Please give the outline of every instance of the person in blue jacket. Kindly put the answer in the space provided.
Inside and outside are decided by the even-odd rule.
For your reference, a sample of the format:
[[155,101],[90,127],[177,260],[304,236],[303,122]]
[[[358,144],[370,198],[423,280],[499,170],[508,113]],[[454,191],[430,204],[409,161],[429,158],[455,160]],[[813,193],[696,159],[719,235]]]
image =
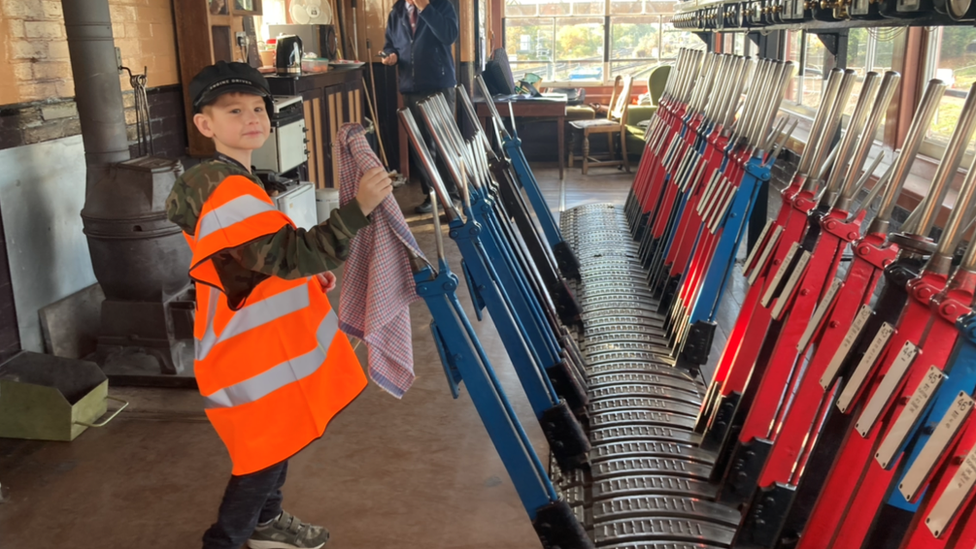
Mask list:
[[[404,99],[405,107],[410,108],[425,135],[428,146],[436,160],[436,149],[423,123],[417,105],[421,101],[436,94],[442,94],[447,100],[453,113],[456,104],[455,87],[457,83],[454,62],[451,50],[459,35],[459,25],[456,11],[449,0],[398,0],[394,5],[388,18],[383,51],[386,55],[382,62],[389,66],[399,66],[399,89]],[[422,172],[421,183],[426,199],[417,209],[417,213],[428,213],[433,210],[429,198],[430,181],[420,162],[414,161]],[[452,195],[457,199],[457,192],[450,178],[444,178]]]

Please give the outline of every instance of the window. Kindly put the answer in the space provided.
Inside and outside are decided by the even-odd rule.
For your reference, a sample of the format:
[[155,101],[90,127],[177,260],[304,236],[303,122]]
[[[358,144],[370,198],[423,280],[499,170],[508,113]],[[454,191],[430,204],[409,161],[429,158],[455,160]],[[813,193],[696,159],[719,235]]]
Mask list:
[[[845,115],[849,116],[853,113],[864,76],[869,72],[873,71],[883,76],[884,72],[892,69],[896,52],[901,52],[905,46],[905,27],[890,29],[858,28],[850,29],[848,46],[847,67],[856,71],[858,78],[851,101],[845,111]],[[883,119],[874,138],[878,140],[883,140],[885,120]]]
[[527,73],[538,74],[545,82],[601,83],[610,81],[619,74],[630,74],[637,78],[644,76],[658,63],[675,59],[680,48],[704,49],[704,43],[689,32],[675,29],[669,22],[673,2],[645,0],[508,0],[505,5],[504,24],[505,47],[516,79]]
[[[957,123],[967,92],[976,79],[976,28],[959,26],[927,28],[928,45],[926,67],[926,80],[937,77],[948,85],[922,149],[923,153],[936,158],[940,157]],[[976,149],[976,145],[970,141],[969,151]]]
[[[833,55],[826,49],[816,34],[802,31],[786,31],[785,58],[797,64],[797,75],[788,88],[783,108],[791,113],[811,117],[815,114],[820,102],[828,70],[834,63]],[[853,28],[849,32],[846,66],[856,72],[857,78],[850,101],[846,106],[844,124],[853,112],[866,72],[873,71],[880,74],[892,68],[896,58],[905,50],[905,28],[877,29]],[[884,141],[884,119],[875,135],[875,140]],[[801,128],[808,128],[808,122],[801,122]]]
[[824,69],[829,53],[815,34],[802,31],[792,31],[787,31],[786,48],[786,59],[792,61],[796,67],[796,75],[787,90],[785,105],[787,109],[808,114],[815,112],[819,104],[824,82]]

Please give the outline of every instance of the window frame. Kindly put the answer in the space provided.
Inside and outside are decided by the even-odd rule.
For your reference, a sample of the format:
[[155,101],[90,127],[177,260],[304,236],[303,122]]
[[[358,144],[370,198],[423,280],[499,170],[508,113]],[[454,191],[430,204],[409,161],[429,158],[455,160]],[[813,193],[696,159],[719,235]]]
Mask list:
[[[675,61],[678,55],[668,56],[664,55],[665,33],[674,34],[693,34],[689,31],[672,28],[664,30],[670,23],[671,13],[612,14],[613,0],[603,0],[604,7],[603,14],[579,14],[541,15],[538,8],[542,5],[537,5],[536,15],[508,16],[503,5],[501,17],[502,35],[502,48],[507,44],[509,26],[507,19],[524,21],[531,20],[552,21],[553,41],[558,28],[557,19],[582,18],[603,19],[603,61],[594,61],[590,59],[557,59],[554,43],[548,60],[530,61],[521,61],[517,59],[510,62],[515,68],[524,63],[546,64],[548,71],[552,71],[552,67],[558,63],[584,63],[602,66],[602,80],[562,80],[546,81],[546,87],[600,87],[611,85],[615,78],[614,67],[620,63],[636,63],[643,62],[660,64]],[[614,58],[613,39],[614,19],[643,20],[655,27],[657,57],[640,57]],[[701,42],[700,49],[706,49],[705,43]],[[666,2],[654,1],[659,5]]]

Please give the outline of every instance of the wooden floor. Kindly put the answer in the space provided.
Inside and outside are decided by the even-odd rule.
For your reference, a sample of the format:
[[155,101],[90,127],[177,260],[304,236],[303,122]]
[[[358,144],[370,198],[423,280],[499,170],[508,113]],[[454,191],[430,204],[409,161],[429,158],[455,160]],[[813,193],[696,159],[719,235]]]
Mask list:
[[[330,424],[326,434],[290,460],[289,478],[284,490],[284,507],[305,520],[325,525],[332,531],[331,549],[538,549],[539,542],[512,483],[464,387],[458,400],[452,398],[430,331],[431,316],[422,301],[411,305],[414,358],[418,379],[402,400],[395,399],[372,384]],[[200,537],[213,520],[231,468],[226,451],[204,415],[202,399],[196,390],[111,388],[110,393],[130,400],[131,406],[106,428],[87,431],[72,443],[0,439],[0,482],[9,489],[9,498],[0,504],[0,547],[42,549],[147,547],[169,549],[200,548]],[[612,169],[594,170],[586,177],[571,169],[562,183],[555,168],[532,166],[554,211],[594,201],[623,204],[634,176]],[[476,322],[465,283],[456,291],[512,404],[539,455],[548,455],[545,440],[491,318]],[[423,198],[417,185],[407,185],[394,192],[423,250],[435,258],[432,216],[411,213]],[[733,324],[744,287],[740,277],[734,277],[719,316],[719,331],[710,362],[718,361],[727,328]],[[460,255],[454,243],[445,237],[450,267],[460,275]],[[330,297],[337,304],[342,272],[339,287]],[[359,348],[360,360],[365,363],[365,348]]]

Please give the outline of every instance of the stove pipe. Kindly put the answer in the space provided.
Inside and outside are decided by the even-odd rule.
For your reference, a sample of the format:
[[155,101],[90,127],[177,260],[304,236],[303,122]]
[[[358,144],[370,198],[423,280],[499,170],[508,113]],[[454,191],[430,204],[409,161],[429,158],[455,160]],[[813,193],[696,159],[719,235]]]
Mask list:
[[[187,270],[192,255],[180,227],[167,220],[165,201],[183,168],[178,160],[147,156],[131,160],[118,67],[107,0],[62,0],[87,166],[85,204],[81,213],[94,273],[104,293],[96,360],[113,382],[152,384],[155,375],[171,376],[184,374],[192,363],[191,338],[193,302]],[[140,366],[139,355],[154,358],[158,366]]]
[[110,165],[130,159],[120,79],[112,29],[108,0],[62,0],[62,6],[75,88],[76,99],[82,131],[87,167],[86,192],[90,191],[94,183],[107,176]]

